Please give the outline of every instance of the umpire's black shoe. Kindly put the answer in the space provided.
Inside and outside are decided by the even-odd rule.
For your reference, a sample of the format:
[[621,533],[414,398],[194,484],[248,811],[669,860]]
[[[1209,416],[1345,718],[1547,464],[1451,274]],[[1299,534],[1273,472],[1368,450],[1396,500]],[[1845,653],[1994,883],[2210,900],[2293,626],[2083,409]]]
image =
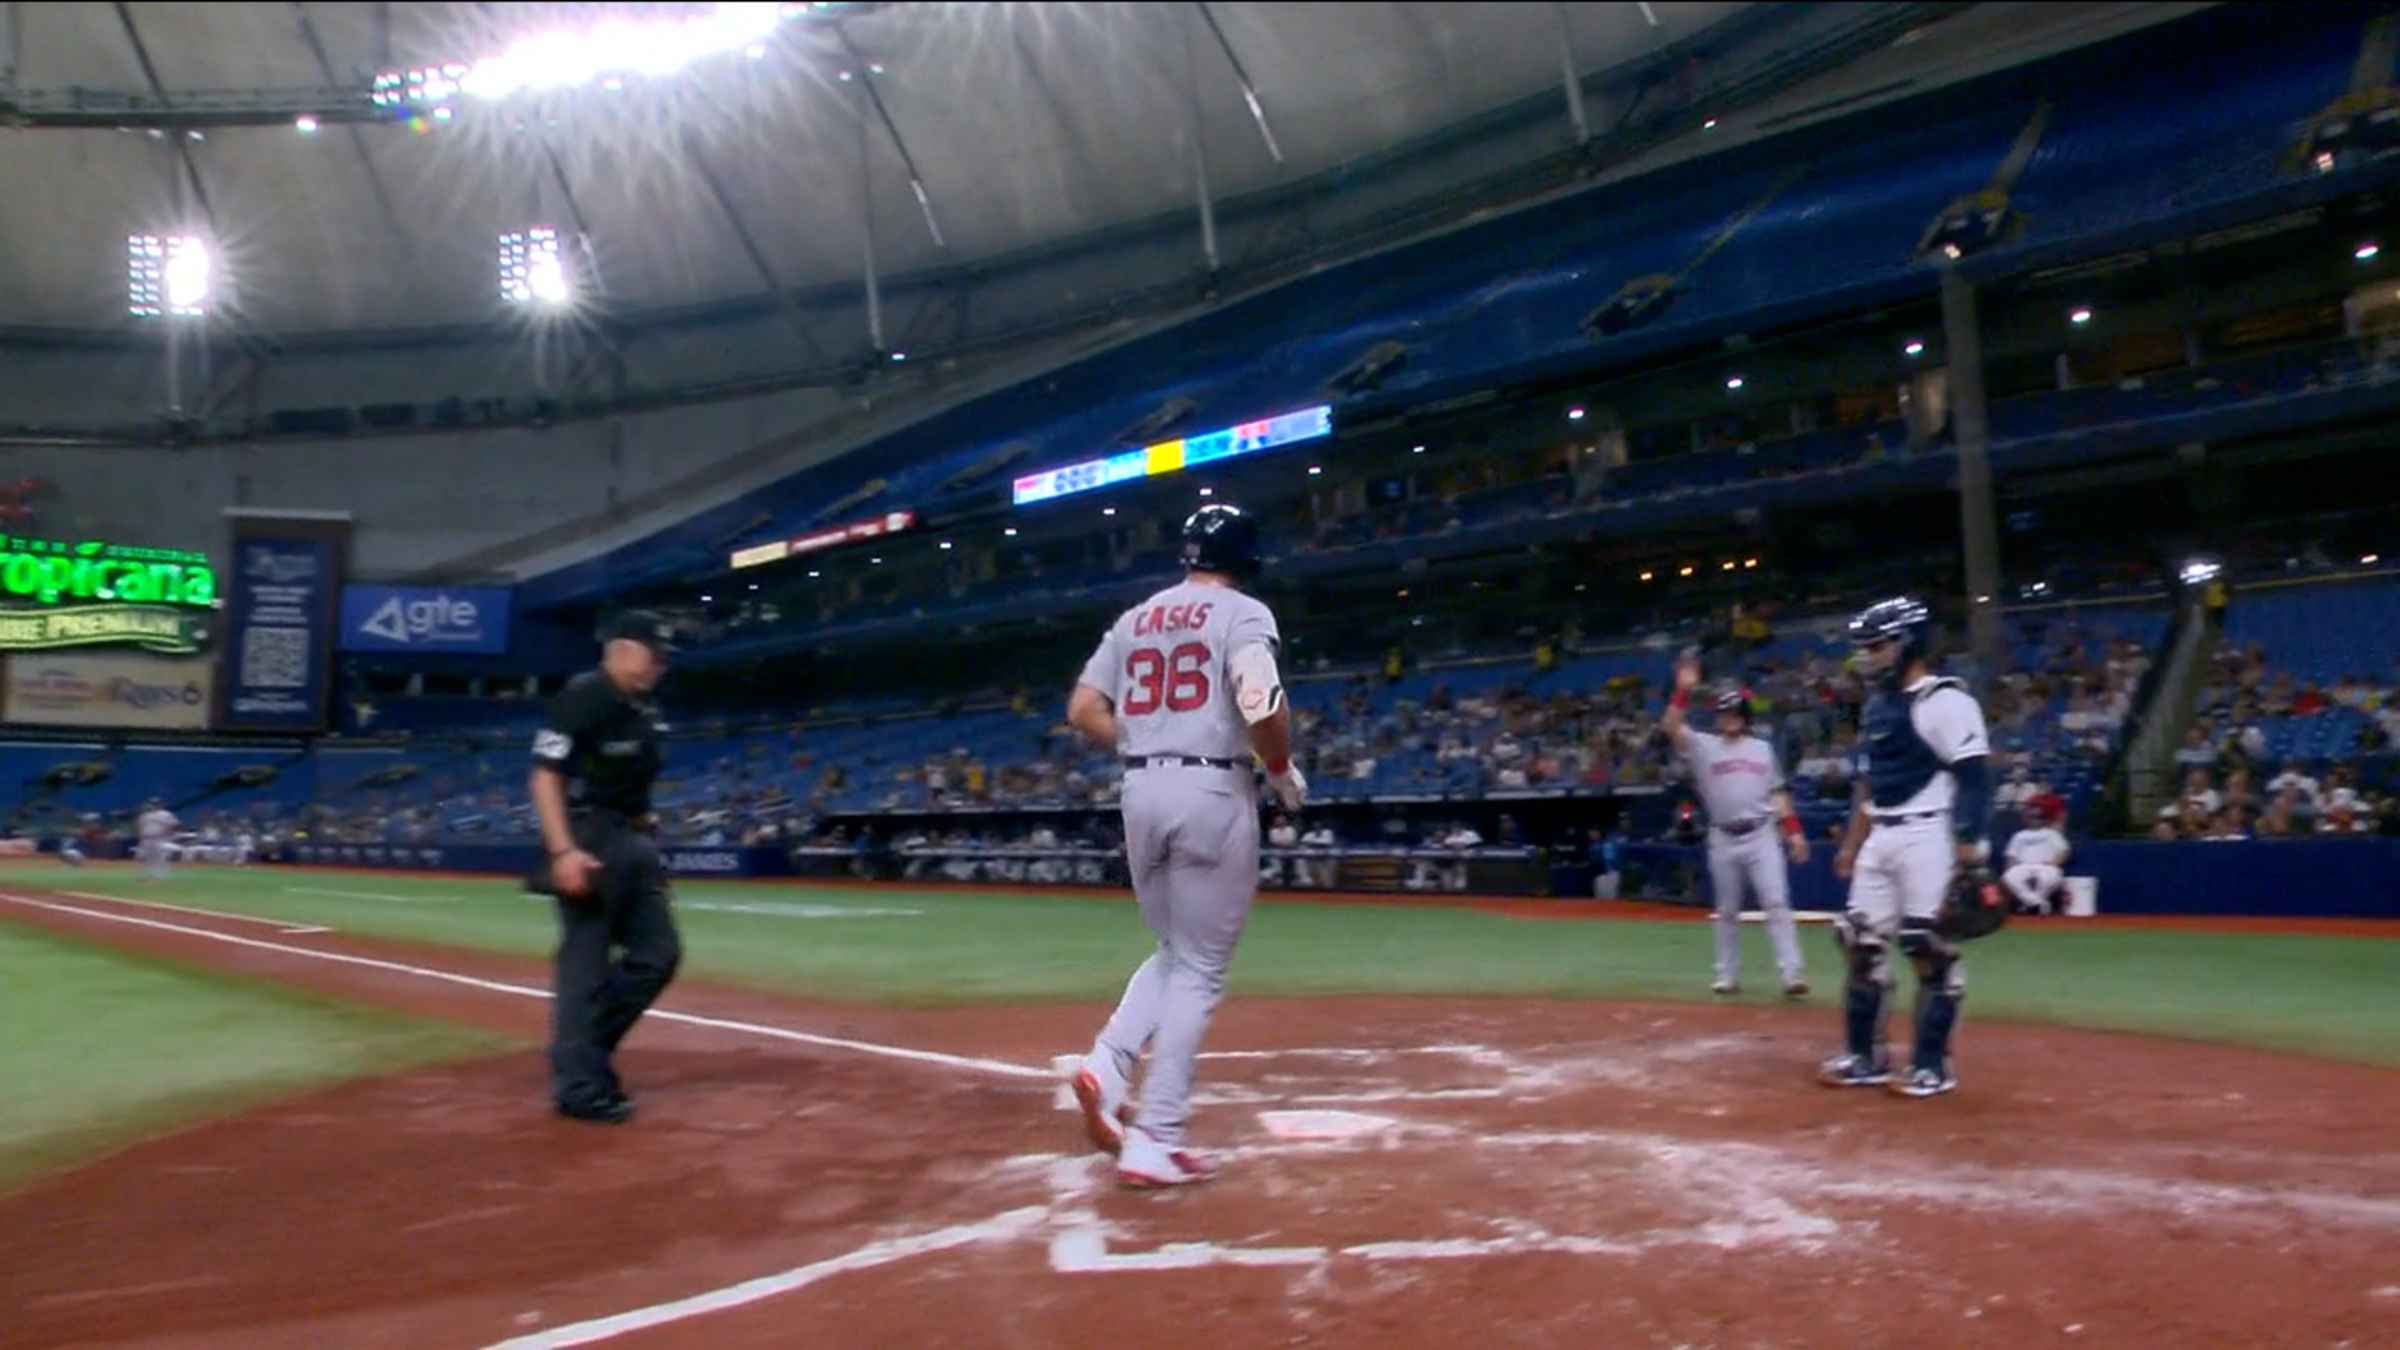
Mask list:
[[621,1092],[615,1092],[592,1100],[571,1102],[561,1101],[556,1104],[556,1111],[563,1117],[588,1123],[615,1125],[629,1122],[636,1112],[632,1099]]

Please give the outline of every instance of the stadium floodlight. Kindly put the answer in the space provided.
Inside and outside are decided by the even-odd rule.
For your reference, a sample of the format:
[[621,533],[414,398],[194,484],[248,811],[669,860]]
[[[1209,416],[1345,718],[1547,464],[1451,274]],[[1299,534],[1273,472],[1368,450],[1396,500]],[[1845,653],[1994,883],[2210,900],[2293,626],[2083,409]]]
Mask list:
[[539,303],[559,307],[571,300],[572,290],[564,263],[557,230],[546,226],[538,226],[519,231],[502,232],[498,238],[499,287],[503,300],[519,304]]
[[1734,374],[1727,377],[1725,381],[1725,388],[1729,391],[1738,391],[1744,388],[1746,383],[1744,377],[1738,374]]
[[1582,421],[1586,415],[1586,410],[1580,406],[1575,406],[1568,409],[1566,416],[1569,421]]
[[319,130],[319,119],[312,115],[303,114],[295,119],[295,129],[302,134],[312,134]]
[[2380,255],[2379,243],[2370,240],[2361,242],[2354,250],[2354,258],[2360,262],[2371,261]]
[[2205,584],[2217,578],[2221,572],[2221,564],[2212,559],[2197,556],[2183,564],[2179,574],[2183,583],[2188,586]]
[[161,235],[139,233],[128,235],[128,311],[137,318],[194,317],[203,313],[214,290],[213,261],[205,241],[193,234]]
[[801,8],[777,3],[746,2],[680,7],[671,12],[607,17],[590,24],[548,27],[522,35],[499,52],[467,61],[381,72],[374,81],[370,97],[378,107],[443,106],[463,96],[487,100],[601,84],[614,92],[629,78],[663,78],[712,56],[740,52],[755,60],[765,55],[765,42],[785,20],[802,16]]
[[2094,314],[2090,308],[2085,306],[2078,306],[2070,312],[2068,317],[2071,324],[2079,327],[2087,325],[2092,321]]
[[1926,344],[1920,339],[1911,339],[1905,345],[1903,349],[1904,356],[1911,358],[1919,357],[1926,351]]

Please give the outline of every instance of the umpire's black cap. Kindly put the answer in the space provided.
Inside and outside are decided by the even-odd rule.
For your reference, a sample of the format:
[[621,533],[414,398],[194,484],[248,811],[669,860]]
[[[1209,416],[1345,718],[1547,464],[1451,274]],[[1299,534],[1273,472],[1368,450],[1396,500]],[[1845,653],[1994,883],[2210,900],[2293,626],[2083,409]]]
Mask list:
[[603,625],[600,635],[603,644],[621,639],[641,643],[662,659],[678,651],[675,641],[675,630],[664,618],[654,612],[643,610],[627,610],[619,613]]

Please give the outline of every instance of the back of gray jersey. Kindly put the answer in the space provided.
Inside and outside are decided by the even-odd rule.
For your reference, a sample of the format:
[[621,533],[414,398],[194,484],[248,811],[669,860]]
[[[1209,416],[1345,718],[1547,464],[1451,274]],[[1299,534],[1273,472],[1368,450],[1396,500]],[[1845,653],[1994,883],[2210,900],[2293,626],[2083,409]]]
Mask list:
[[1226,586],[1186,583],[1169,587],[1124,613],[1105,634],[1084,669],[1079,682],[1110,697],[1120,728],[1120,751],[1127,755],[1180,755],[1231,759],[1245,757],[1251,749],[1247,723],[1238,708],[1229,662],[1237,652],[1256,644],[1276,648],[1280,638],[1272,612],[1259,600]]

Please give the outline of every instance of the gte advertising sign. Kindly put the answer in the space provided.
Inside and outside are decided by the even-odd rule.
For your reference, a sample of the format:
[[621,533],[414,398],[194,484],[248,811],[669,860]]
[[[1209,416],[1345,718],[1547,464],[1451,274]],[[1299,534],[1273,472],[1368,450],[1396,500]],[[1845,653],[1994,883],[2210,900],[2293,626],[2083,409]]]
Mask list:
[[434,652],[498,655],[507,652],[511,592],[503,588],[430,588],[354,585],[343,588],[340,610],[339,648],[355,652]]
[[179,550],[132,547],[95,540],[80,543],[0,535],[0,628],[0,651],[34,651],[79,646],[120,645],[163,654],[194,653],[207,640],[211,614],[218,606],[217,579],[204,554]]

